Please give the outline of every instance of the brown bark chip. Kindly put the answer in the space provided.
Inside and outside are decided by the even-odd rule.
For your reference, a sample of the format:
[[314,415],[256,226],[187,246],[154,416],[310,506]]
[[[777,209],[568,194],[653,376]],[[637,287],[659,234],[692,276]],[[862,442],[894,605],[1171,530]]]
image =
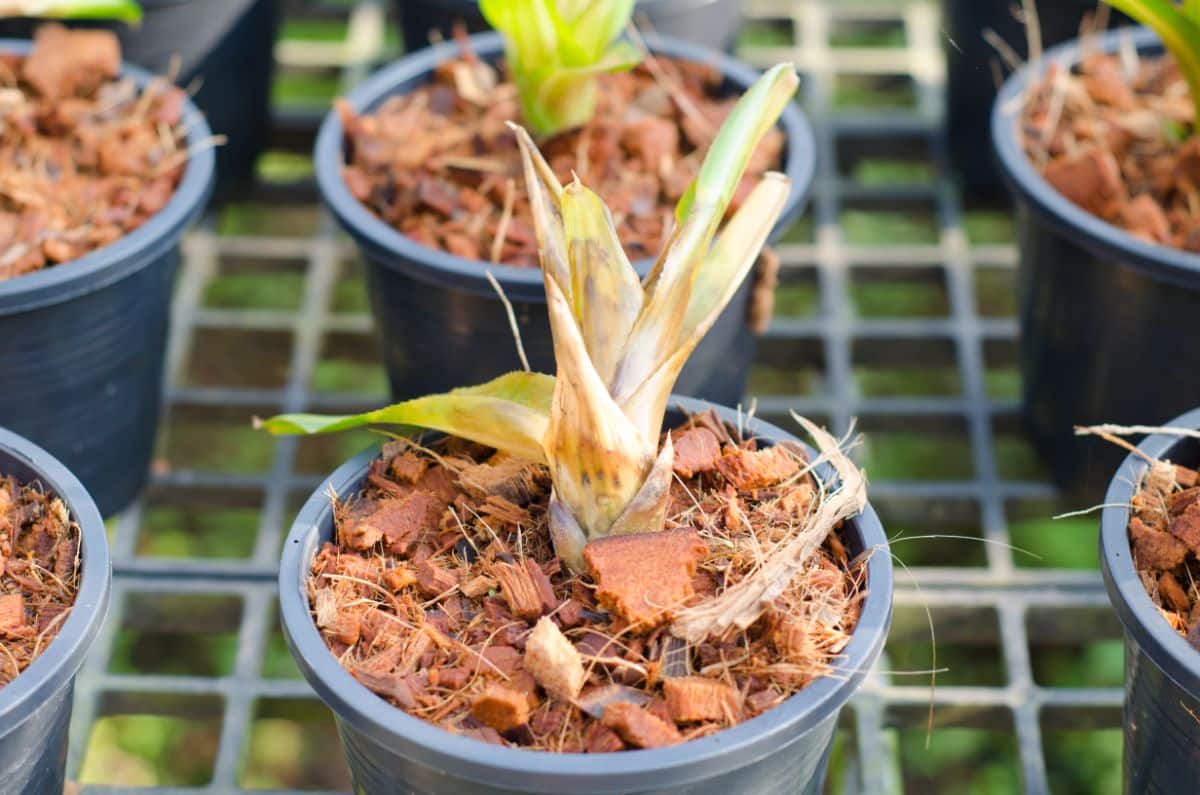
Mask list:
[[1180,565],[1187,555],[1188,547],[1181,541],[1169,533],[1154,529],[1145,524],[1140,518],[1135,517],[1130,520],[1130,534],[1136,558],[1140,566],[1163,570],[1171,570]]
[[773,446],[762,450],[750,451],[740,448],[728,448],[717,464],[717,468],[727,481],[740,491],[750,491],[775,485],[796,475],[800,470],[800,464],[792,454],[781,446]]
[[1170,533],[1181,541],[1194,551],[1200,553],[1200,503],[1192,503],[1179,515],[1173,518],[1169,527]]
[[652,714],[642,707],[627,703],[615,703],[606,708],[602,721],[603,725],[612,729],[629,744],[639,748],[656,748],[675,744],[682,741],[682,737],[676,727]]
[[526,640],[524,667],[549,694],[558,699],[569,701],[578,697],[586,679],[586,673],[578,651],[549,618],[543,617],[538,622]]
[[25,638],[32,629],[28,623],[25,611],[25,601],[23,595],[19,593],[0,595],[0,637],[6,637],[12,639]]
[[727,684],[704,677],[689,676],[664,680],[663,688],[668,709],[672,719],[678,723],[709,721],[736,721],[741,715],[741,693]]
[[[685,528],[649,533],[602,538],[591,542],[584,548],[584,560],[597,586],[596,597],[601,604],[634,625],[658,625],[671,619],[676,608],[693,594],[692,580],[698,564],[708,553],[707,547],[694,528]],[[646,561],[654,561],[655,565],[647,566]]]
[[601,723],[591,723],[583,736],[584,750],[588,753],[608,753],[623,750],[626,746],[619,736],[611,729]]
[[1191,609],[1191,601],[1186,592],[1175,577],[1170,572],[1163,572],[1158,581],[1159,594],[1167,605],[1176,611],[1185,612]]
[[526,559],[520,563],[512,564],[501,562],[496,564],[493,573],[500,586],[501,593],[513,614],[524,619],[531,620],[551,611],[558,604],[551,583],[545,574],[535,561]]
[[708,428],[694,427],[672,435],[674,454],[673,468],[675,473],[684,478],[690,478],[700,473],[710,471],[715,467],[720,456],[720,446],[717,438]]
[[455,574],[430,560],[426,560],[417,566],[416,573],[416,583],[420,591],[427,597],[436,597],[445,593],[459,583]]
[[1093,145],[1073,155],[1062,155],[1049,162],[1044,171],[1045,179],[1064,196],[1071,201],[1096,215],[1107,218],[1123,203],[1126,191],[1118,163],[1112,154]]
[[56,24],[46,24],[38,28],[34,40],[34,48],[22,66],[22,78],[37,90],[42,97],[49,99],[60,99],[73,96],[77,93],[94,91],[100,84],[118,75],[121,61],[120,47],[116,35],[109,31],[73,31]]
[[1160,204],[1150,194],[1142,194],[1126,202],[1120,209],[1119,222],[1131,233],[1153,243],[1168,243],[1170,239],[1170,226],[1166,215]]
[[471,714],[482,723],[495,729],[500,732],[506,732],[526,724],[529,718],[529,704],[525,693],[496,683],[490,683],[483,692],[472,701]]

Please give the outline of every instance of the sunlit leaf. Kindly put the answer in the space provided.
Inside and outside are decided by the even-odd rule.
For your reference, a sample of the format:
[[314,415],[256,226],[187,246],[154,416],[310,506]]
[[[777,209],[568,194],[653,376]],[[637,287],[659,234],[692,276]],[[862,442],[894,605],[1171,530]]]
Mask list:
[[139,3],[129,0],[0,0],[0,17],[17,16],[44,18],[77,19],[103,19],[116,20],[128,23],[136,23],[142,19],[142,9]]
[[537,462],[545,462],[542,444],[548,426],[555,381],[551,376],[537,373],[513,372],[499,377],[483,385],[456,389],[446,393],[418,398],[357,415],[327,416],[308,414],[284,414],[260,422],[259,427],[273,434],[288,435],[332,433],[367,426],[381,426],[400,429],[421,428],[440,431],[486,445]]

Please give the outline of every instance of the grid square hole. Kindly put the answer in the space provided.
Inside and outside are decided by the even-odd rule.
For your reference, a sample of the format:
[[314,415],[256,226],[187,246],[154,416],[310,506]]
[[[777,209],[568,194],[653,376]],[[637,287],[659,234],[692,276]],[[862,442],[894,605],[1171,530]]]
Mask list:
[[229,488],[213,489],[155,487],[147,493],[136,548],[137,555],[156,558],[213,558],[217,559],[248,558],[253,552],[259,528],[262,494],[256,490]]
[[995,401],[1015,402],[1021,398],[1022,379],[1016,361],[1017,351],[1015,342],[1010,339],[989,339],[984,342],[985,387],[988,397]]
[[233,595],[135,592],[125,595],[121,624],[116,637],[109,668],[112,673],[147,673],[187,676],[220,677],[233,673],[237,651],[238,632],[242,613],[242,599]]
[[339,745],[337,728],[329,709],[318,700],[309,698],[266,698],[255,701],[238,783],[246,789],[350,791],[351,787],[348,771],[337,749]]
[[297,440],[296,470],[301,473],[326,476],[349,459],[362,452],[369,447],[378,446],[383,439],[379,434],[366,430],[343,433],[302,437]]
[[301,679],[301,674],[290,652],[282,629],[277,601],[272,611],[271,631],[266,640],[261,669],[262,677],[266,679]]
[[962,383],[956,363],[954,343],[948,339],[923,340],[889,337],[885,338],[860,338],[853,342],[854,376],[860,393],[867,398],[914,397],[939,397],[961,395]]
[[1059,707],[1050,707],[1043,710],[1040,717],[1042,742],[1050,788],[1055,795],[1119,795],[1122,791],[1122,762],[1123,740],[1122,721],[1119,707],[1104,709],[1086,709]]
[[296,260],[224,256],[219,260],[217,271],[206,285],[203,297],[203,306],[220,309],[252,309],[285,310],[298,309],[302,302],[305,283],[304,263]]
[[[893,623],[887,642],[890,669],[896,671],[927,671],[935,667],[948,669],[937,674],[936,681],[939,686],[1003,686],[1008,679],[1001,644],[998,616],[993,608],[971,607],[930,606],[928,615],[924,606],[897,605],[894,612]],[[918,685],[928,683],[931,676],[925,674],[912,677],[904,677],[904,684]],[[931,641],[929,621],[932,616],[936,643],[936,649]]]
[[993,424],[993,450],[996,460],[996,469],[1002,479],[1016,481],[1046,481],[1049,477],[1048,469],[1025,434],[1021,430],[1019,421],[1016,416],[1009,415],[996,418]]
[[157,470],[200,470],[245,474],[265,472],[269,469],[276,441],[266,434],[251,427],[251,417],[256,416],[271,416],[276,410],[238,406],[205,406],[177,403],[172,408],[160,441],[160,454],[155,463]]
[[1049,499],[1021,499],[1008,501],[1005,506],[1011,543],[1018,549],[1013,551],[1014,564],[1021,568],[1098,569],[1097,539],[1098,535],[1098,519],[1091,515],[1053,519],[1054,516],[1074,510],[1080,506]]
[[930,246],[938,244],[940,228],[933,208],[919,203],[890,201],[885,206],[872,202],[854,202],[843,209],[839,218],[842,233],[846,242],[851,245],[874,247],[919,246]]
[[119,691],[101,693],[97,718],[90,728],[79,779],[81,783],[121,787],[197,787],[212,781],[222,725],[223,700],[218,696]]
[[1017,313],[1016,287],[1015,283],[1016,273],[1013,268],[998,266],[976,266],[974,273],[974,284],[978,313],[984,317],[1008,318],[1015,317]]
[[346,393],[368,396],[378,402],[384,401],[388,393],[387,375],[381,363],[381,355],[374,335],[332,332],[325,335],[319,358],[315,365],[312,377],[312,387],[315,392]]
[[906,36],[903,20],[895,18],[842,18],[834,18],[830,24],[829,44],[834,48],[903,48],[906,44]]
[[984,206],[968,207],[963,211],[962,223],[970,245],[998,245],[1015,243],[1016,238],[1014,221],[1011,209],[1006,207]]
[[856,267],[851,269],[848,288],[851,301],[857,314],[865,318],[888,317],[944,317],[950,313],[949,298],[942,269],[935,267],[901,268],[889,267]]
[[925,795],[960,795],[964,793],[1014,793],[1022,791],[1019,756],[1011,718],[1007,712],[988,708],[966,716],[960,709],[937,709],[934,714],[934,730],[927,731],[924,720],[926,711],[912,715],[913,724],[896,732],[900,754],[904,792]]
[[838,175],[859,185],[871,187],[906,186],[932,183],[937,173],[928,144],[923,138],[870,135],[858,136],[847,135],[839,137],[837,149]]
[[370,303],[362,264],[356,259],[347,259],[342,262],[338,279],[334,287],[331,302],[331,310],[336,313],[343,314],[361,314],[370,311]]
[[738,49],[784,48],[791,47],[795,44],[795,26],[793,20],[786,18],[771,18],[761,17],[745,20],[738,33],[737,42]]
[[[888,494],[871,497],[871,502],[888,531],[892,555],[907,566],[926,566],[984,567],[988,564],[981,526],[980,506],[972,500],[962,499],[908,497]],[[946,536],[941,539],[929,536]]]
[[767,337],[760,340],[756,357],[751,366],[746,391],[748,397],[759,397],[773,395],[815,395],[824,392],[824,347],[821,340],[810,338],[791,339],[774,337]]
[[915,109],[917,104],[917,95],[915,82],[909,75],[895,74],[888,75],[839,73],[834,77],[833,106],[835,110],[880,111],[903,109],[908,110]]
[[286,331],[254,330],[239,328],[198,328],[194,335],[188,360],[183,376],[183,383],[188,386],[274,389],[284,387],[290,371],[292,347],[292,334]]
[[1027,634],[1030,640],[1030,656],[1034,679],[1040,685],[1048,687],[1121,687],[1123,683],[1124,646],[1121,627],[1112,609],[1105,605],[1094,607],[1063,606],[1030,608],[1026,617]]
[[812,317],[820,313],[820,290],[819,281],[815,269],[789,267],[781,270],[779,281],[775,291],[774,317],[788,319]]
[[217,223],[218,234],[225,236],[250,236],[308,238],[320,224],[320,207],[315,204],[291,204],[251,199],[229,202],[219,212]]
[[870,478],[875,481],[894,480],[953,480],[970,478],[975,473],[972,453],[964,422],[960,417],[912,416],[908,417],[867,417],[859,424],[864,436],[860,459]]

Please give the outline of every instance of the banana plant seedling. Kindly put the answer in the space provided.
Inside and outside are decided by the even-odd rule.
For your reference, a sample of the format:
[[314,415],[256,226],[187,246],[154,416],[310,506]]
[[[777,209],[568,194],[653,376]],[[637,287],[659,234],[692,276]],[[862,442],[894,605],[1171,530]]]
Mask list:
[[697,176],[678,203],[675,230],[644,282],[640,282],[619,242],[610,213],[600,198],[577,180],[562,187],[525,130],[514,125],[523,160],[539,243],[548,312],[552,329],[557,376],[526,372],[509,373],[483,385],[403,402],[355,416],[281,415],[259,424],[275,434],[326,433],[364,426],[408,426],[444,431],[549,466],[553,487],[549,510],[550,531],[557,555],[575,571],[582,571],[582,551],[588,540],[615,534],[659,531],[664,527],[674,454],[669,435],[658,445],[669,394],[685,361],[751,270],[786,201],[791,183],[783,174],[767,173],[716,235],[754,149],[793,96],[799,81],[792,65],[778,65],[757,80],[725,120]]
[[627,70],[641,61],[642,53],[629,42],[616,40],[631,19],[635,0],[479,0],[480,11],[491,26],[501,33],[509,70],[516,85],[525,122],[537,136],[546,136],[583,124],[593,117],[596,99],[598,76],[603,73]]
[[1193,134],[1200,123],[1200,0],[1183,0],[1180,4],[1169,0],[1104,0],[1112,7],[1155,31],[1175,61],[1188,86],[1195,111]]
[[114,20],[130,23],[140,22],[142,15],[142,10],[139,4],[133,0],[0,0],[0,18],[9,17],[53,18],[62,19],[99,19]]

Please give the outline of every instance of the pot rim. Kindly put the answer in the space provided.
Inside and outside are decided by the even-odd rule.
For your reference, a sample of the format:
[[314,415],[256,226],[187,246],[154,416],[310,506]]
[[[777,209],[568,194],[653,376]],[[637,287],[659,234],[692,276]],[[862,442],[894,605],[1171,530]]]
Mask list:
[[[1137,454],[1129,453],[1111,482],[1104,501],[1100,531],[1100,554],[1102,574],[1110,600],[1126,632],[1178,686],[1200,698],[1200,653],[1169,626],[1146,591],[1134,566],[1128,534],[1129,504],[1136,487],[1148,469],[1148,464]],[[1136,449],[1152,458],[1160,459],[1184,442],[1195,444],[1194,440],[1163,434],[1148,436]],[[1200,428],[1200,407],[1175,418],[1167,425],[1185,428]]]
[[82,577],[73,607],[57,636],[28,667],[6,686],[0,688],[0,738],[19,726],[76,675],[107,613],[111,584],[111,569],[105,525],[93,500],[79,480],[45,449],[0,426],[0,475],[7,473],[4,468],[12,462],[36,472],[38,480],[65,503],[71,517],[78,524],[82,550]]
[[[305,587],[308,569],[319,542],[316,533],[333,521],[328,492],[343,494],[359,486],[371,461],[380,453],[374,446],[343,464],[313,492],[297,517],[284,544],[279,577],[280,613],[287,643],[307,681],[339,718],[385,747],[419,755],[431,765],[455,770],[459,775],[481,781],[515,779],[532,792],[561,793],[566,783],[591,785],[604,792],[653,789],[668,782],[676,785],[707,779],[778,751],[784,744],[837,712],[854,692],[881,651],[891,620],[893,581],[892,561],[883,527],[870,504],[851,524],[862,538],[864,549],[876,549],[867,564],[869,588],[857,626],[841,656],[839,675],[821,677],[778,706],[746,722],[702,738],[666,748],[625,751],[615,754],[556,753],[500,747],[455,734],[411,716],[383,700],[351,676],[328,650],[310,614]],[[697,399],[673,396],[668,409],[693,413],[714,407],[728,421],[738,421],[738,413]],[[793,435],[763,421],[742,416],[743,427],[757,437],[799,442]],[[827,463],[818,468],[820,478],[834,478],[833,468]]]
[[[1018,132],[1018,124],[1023,105],[1021,97],[1032,80],[1043,77],[1051,63],[1069,69],[1078,64],[1084,52],[1080,39],[1073,39],[1048,50],[1040,61],[1026,64],[1007,79],[998,93],[991,112],[991,130],[994,152],[1002,173],[1012,192],[1020,199],[1027,202],[1056,227],[1058,231],[1098,256],[1111,257],[1115,254],[1128,264],[1146,272],[1191,286],[1200,278],[1200,255],[1168,246],[1147,242],[1077,206],[1053,188],[1035,168],[1021,147]],[[1116,28],[1097,37],[1087,45],[1097,52],[1113,53],[1127,40],[1140,51],[1162,49],[1161,41],[1153,31],[1144,27]]]
[[[0,282],[0,314],[13,314],[72,299],[97,290],[120,279],[154,261],[177,242],[186,226],[203,210],[212,191],[215,177],[215,150],[212,146],[196,149],[213,136],[203,115],[189,97],[184,102],[181,122],[187,131],[186,144],[193,150],[181,179],[167,204],[138,228],[111,243],[74,260]],[[119,77],[132,77],[139,89],[144,88],[154,75],[123,60]],[[32,41],[0,38],[0,52],[26,54],[32,47]]]
[[[417,243],[379,218],[351,194],[342,176],[343,156],[343,126],[336,110],[331,110],[322,121],[314,148],[314,167],[319,190],[326,206],[362,247],[379,252],[381,264],[427,281],[495,295],[486,275],[489,270],[504,286],[509,297],[525,300],[544,300],[541,269],[467,259]],[[777,126],[785,132],[786,148],[783,170],[791,181],[791,190],[771,238],[778,236],[798,217],[808,195],[815,171],[815,141],[811,127],[795,100],[784,109]],[[457,43],[446,42],[421,49],[374,74],[344,96],[358,114],[372,111],[386,98],[401,93],[396,86],[413,81],[425,82],[435,67],[460,52]],[[760,74],[757,70],[724,54],[679,39],[647,34],[644,38],[650,52],[681,60],[712,64],[730,82],[746,90]],[[497,32],[473,34],[469,39],[473,50],[484,59],[501,57],[504,43]],[[640,276],[648,273],[655,261],[650,257],[632,263]]]

